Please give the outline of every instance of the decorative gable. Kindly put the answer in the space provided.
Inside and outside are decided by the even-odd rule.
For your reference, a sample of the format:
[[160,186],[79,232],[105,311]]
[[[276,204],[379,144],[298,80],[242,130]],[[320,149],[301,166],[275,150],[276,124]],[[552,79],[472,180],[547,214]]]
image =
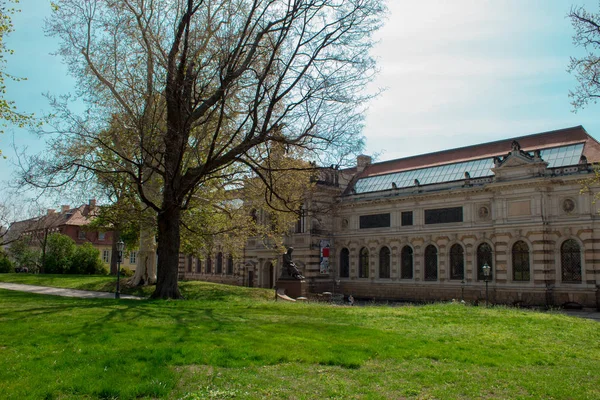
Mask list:
[[520,144],[515,140],[511,144],[511,150],[505,157],[494,157],[494,167],[492,171],[495,175],[494,181],[502,181],[537,177],[546,175],[548,172],[548,163],[542,159],[540,151],[536,150],[532,153],[521,150]]

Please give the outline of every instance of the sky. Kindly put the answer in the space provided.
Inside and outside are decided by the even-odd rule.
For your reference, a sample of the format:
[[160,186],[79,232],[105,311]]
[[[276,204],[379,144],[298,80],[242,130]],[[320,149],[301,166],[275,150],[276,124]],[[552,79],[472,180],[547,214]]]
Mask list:
[[[575,48],[572,42],[573,29],[566,15],[572,7],[581,5],[594,12],[599,12],[599,1],[535,0],[431,0],[411,1],[388,0],[389,12],[384,26],[377,35],[378,43],[373,52],[379,63],[380,73],[369,90],[384,89],[383,93],[372,102],[367,113],[364,134],[366,138],[366,153],[381,161],[574,126],[582,124],[589,134],[600,140],[600,105],[591,105],[574,113],[567,93],[576,86],[576,79],[567,72],[569,57],[584,55],[583,50]],[[57,49],[57,40],[43,36],[43,21],[50,13],[50,3],[46,0],[22,0],[19,6],[23,11],[13,18],[15,30],[5,42],[16,53],[8,58],[6,71],[29,80],[8,85],[7,98],[15,101],[19,109],[40,115],[51,110],[43,93],[57,95],[75,92],[74,82],[59,57],[50,54]],[[43,151],[43,142],[33,134],[21,129],[8,129],[0,139],[0,147],[8,158],[0,161],[0,182],[9,180],[17,162],[13,146],[32,152]]]

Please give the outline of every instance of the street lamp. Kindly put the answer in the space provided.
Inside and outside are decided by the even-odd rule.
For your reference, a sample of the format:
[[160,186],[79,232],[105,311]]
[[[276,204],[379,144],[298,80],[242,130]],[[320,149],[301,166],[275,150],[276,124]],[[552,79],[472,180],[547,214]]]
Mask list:
[[461,302],[464,302],[464,292],[465,282],[464,277],[461,282]]
[[490,274],[491,267],[486,263],[482,266],[482,267],[484,278],[485,283],[486,287],[486,308],[488,305],[488,285]]
[[121,238],[117,244],[117,279],[116,286],[115,299],[120,299],[120,265],[122,261],[123,252],[125,245],[122,239]]

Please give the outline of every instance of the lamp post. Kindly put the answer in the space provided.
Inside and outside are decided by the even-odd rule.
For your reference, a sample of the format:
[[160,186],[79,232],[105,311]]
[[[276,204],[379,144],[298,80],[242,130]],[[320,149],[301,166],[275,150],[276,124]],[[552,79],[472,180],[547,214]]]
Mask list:
[[485,283],[486,287],[486,307],[488,307],[488,285],[491,267],[486,263],[482,266],[482,267],[484,278]]
[[123,252],[125,244],[124,243],[122,239],[121,238],[117,244],[117,279],[116,286],[115,299],[120,299],[120,265],[122,261]]
[[461,302],[464,302],[464,293],[465,281],[463,277],[463,280],[461,282]]

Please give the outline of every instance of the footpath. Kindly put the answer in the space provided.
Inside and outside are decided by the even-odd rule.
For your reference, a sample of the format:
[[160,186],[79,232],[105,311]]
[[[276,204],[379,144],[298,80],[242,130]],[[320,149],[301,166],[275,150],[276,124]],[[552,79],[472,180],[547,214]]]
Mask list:
[[[61,296],[66,297],[89,298],[115,299],[115,294],[110,292],[104,292],[80,290],[61,288],[38,286],[23,284],[8,283],[0,282],[0,289],[5,289],[9,290],[27,292],[39,294]],[[121,294],[120,299],[137,300],[141,300],[145,298],[125,294]]]
[[[69,297],[89,298],[114,299],[114,293],[93,291],[80,290],[61,288],[38,286],[22,284],[8,283],[0,282],[0,289],[4,289],[18,291],[49,295]],[[561,313],[571,316],[590,319],[600,323],[600,312],[592,309],[586,309],[582,310],[562,310]],[[121,294],[121,299],[136,300],[141,300],[145,298],[125,294]]]

